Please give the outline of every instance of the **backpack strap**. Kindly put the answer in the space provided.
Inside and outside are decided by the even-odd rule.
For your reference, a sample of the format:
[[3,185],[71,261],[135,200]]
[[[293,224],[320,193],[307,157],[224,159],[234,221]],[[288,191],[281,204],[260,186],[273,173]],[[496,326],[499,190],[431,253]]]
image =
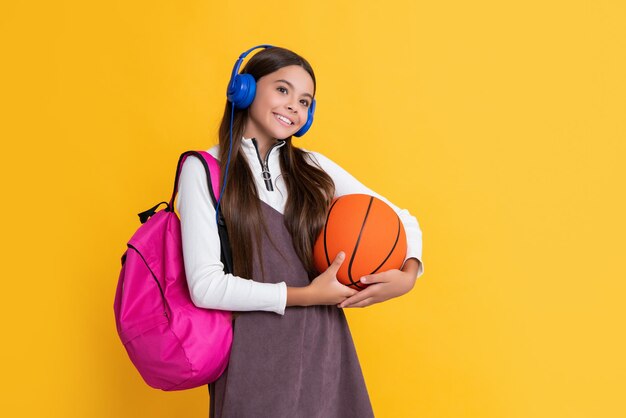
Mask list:
[[[207,183],[209,186],[209,194],[212,200],[214,207],[217,207],[217,203],[220,193],[219,183],[221,175],[219,162],[212,155],[205,151],[186,151],[181,154],[178,162],[173,192],[168,206],[165,210],[174,211],[174,201],[178,191],[179,178],[183,163],[191,155],[195,156],[203,163],[207,176]],[[225,267],[225,273],[233,273],[232,253],[225,222],[220,210],[218,226],[218,232],[220,237],[221,251],[221,260]]]
[[209,186],[209,193],[215,208],[220,191],[219,187],[220,173],[220,168],[219,163],[212,155],[205,151],[186,151],[181,154],[178,162],[173,192],[169,204],[169,209],[173,210],[174,201],[177,194],[180,174],[184,161],[191,155],[195,156],[203,163],[207,176],[207,183]]

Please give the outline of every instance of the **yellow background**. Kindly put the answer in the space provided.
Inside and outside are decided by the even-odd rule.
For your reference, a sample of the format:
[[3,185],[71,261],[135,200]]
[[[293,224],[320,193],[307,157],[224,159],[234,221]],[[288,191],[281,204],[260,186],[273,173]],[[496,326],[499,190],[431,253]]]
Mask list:
[[132,366],[114,329],[113,297],[126,242],[139,225],[137,214],[170,196],[177,157],[186,149],[207,149],[214,144],[231,69],[240,52],[265,42],[293,49],[311,61],[318,79],[317,112],[311,131],[294,143],[326,154],[371,188],[418,217],[423,233],[425,273],[410,294],[365,309],[346,309],[376,416],[437,418],[626,417],[625,271],[624,264],[626,65],[626,9],[622,1],[436,1],[289,2],[111,1],[5,2],[0,5],[2,182],[3,258],[3,365],[1,391],[3,416],[90,417],[204,417],[209,406],[206,387],[171,394],[149,388]]

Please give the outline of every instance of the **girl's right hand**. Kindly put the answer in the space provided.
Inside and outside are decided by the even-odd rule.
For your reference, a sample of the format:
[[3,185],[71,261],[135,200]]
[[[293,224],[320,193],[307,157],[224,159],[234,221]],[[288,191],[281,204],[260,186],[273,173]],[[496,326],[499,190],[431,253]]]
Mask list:
[[310,291],[310,297],[311,305],[336,305],[342,302],[349,297],[359,292],[358,291],[342,284],[337,279],[336,274],[344,260],[345,256],[345,252],[339,252],[330,266],[322,273],[314,279],[308,287]]

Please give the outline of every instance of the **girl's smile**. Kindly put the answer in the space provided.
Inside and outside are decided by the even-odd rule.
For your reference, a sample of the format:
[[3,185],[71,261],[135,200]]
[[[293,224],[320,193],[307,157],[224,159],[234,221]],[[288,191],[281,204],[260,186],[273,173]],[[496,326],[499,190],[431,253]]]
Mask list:
[[286,126],[290,126],[293,125],[294,122],[290,119],[283,115],[276,113],[273,114],[275,115],[277,120],[282,124]]

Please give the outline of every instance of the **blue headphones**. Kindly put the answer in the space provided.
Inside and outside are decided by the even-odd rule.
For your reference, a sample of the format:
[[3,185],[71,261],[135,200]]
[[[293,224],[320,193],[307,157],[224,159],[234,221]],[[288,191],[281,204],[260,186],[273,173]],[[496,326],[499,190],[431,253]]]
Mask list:
[[[238,71],[243,60],[252,50],[260,48],[271,48],[273,45],[263,44],[254,47],[241,54],[233,69],[227,90],[227,98],[233,105],[236,109],[244,109],[250,106],[254,99],[256,91],[256,82],[253,76],[249,74],[239,74]],[[316,101],[314,98],[308,110],[306,123],[293,135],[299,137],[305,134],[313,123]]]

